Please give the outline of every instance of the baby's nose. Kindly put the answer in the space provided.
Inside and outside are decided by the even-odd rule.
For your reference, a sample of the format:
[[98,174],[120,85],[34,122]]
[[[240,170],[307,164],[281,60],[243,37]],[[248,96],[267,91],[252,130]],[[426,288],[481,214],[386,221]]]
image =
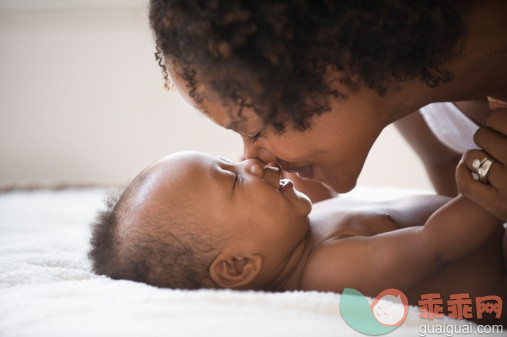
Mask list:
[[250,173],[254,175],[262,178],[265,174],[265,170],[271,170],[276,172],[280,169],[277,167],[266,167],[266,165],[262,162],[259,160],[253,159],[249,161],[247,169]]

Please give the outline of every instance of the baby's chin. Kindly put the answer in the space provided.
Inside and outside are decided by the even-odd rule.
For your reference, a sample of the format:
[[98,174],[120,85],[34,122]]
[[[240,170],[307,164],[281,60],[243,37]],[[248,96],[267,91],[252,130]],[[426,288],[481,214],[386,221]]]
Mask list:
[[310,213],[312,209],[312,204],[309,197],[296,189],[294,189],[296,195],[301,205],[301,215],[304,216],[308,216]]

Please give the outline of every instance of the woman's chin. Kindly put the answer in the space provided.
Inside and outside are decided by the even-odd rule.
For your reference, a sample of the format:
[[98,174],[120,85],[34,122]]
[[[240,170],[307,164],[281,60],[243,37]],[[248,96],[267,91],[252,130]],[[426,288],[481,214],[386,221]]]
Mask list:
[[316,169],[313,181],[314,180],[318,181],[323,184],[326,188],[335,193],[345,193],[349,192],[356,187],[357,181],[357,176],[351,176],[339,175],[333,176],[323,171],[324,170]]

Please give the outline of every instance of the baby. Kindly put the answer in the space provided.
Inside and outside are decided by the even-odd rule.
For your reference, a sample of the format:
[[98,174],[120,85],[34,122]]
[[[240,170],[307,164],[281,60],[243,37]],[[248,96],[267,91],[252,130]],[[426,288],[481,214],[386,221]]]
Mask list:
[[312,205],[307,197],[294,189],[291,180],[280,179],[280,171],[252,158],[238,163],[194,152],[182,152],[165,157],[141,172],[124,191],[118,201],[110,200],[109,209],[100,213],[94,224],[89,256],[93,262],[94,272],[118,279],[130,279],[161,287],[180,288],[223,288],[267,290],[271,291],[306,290],[341,292],[348,287],[373,297],[385,289],[394,288],[404,291],[411,304],[417,304],[421,294],[438,293],[444,298],[456,293],[469,293],[472,299],[476,296],[496,295],[506,298],[505,251],[502,241],[505,231],[500,222],[480,207],[462,196],[452,199],[436,196],[418,196],[396,201],[376,203],[335,198]]

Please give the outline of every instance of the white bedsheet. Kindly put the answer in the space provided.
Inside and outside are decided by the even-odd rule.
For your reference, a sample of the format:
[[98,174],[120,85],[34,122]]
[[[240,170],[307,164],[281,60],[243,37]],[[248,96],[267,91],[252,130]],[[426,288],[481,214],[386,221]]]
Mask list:
[[[0,194],[0,336],[174,336],[364,336],[348,326],[340,316],[339,303],[340,295],[331,293],[305,292],[276,293],[201,290],[197,291],[186,291],[155,288],[144,284],[127,281],[116,281],[92,274],[87,256],[90,222],[102,204],[104,189],[71,189],[59,191],[8,192]],[[418,307],[411,307],[406,322],[387,336],[419,336],[419,325],[468,325],[471,323],[444,318],[440,320],[420,321]],[[351,195],[367,198],[389,198],[406,194],[407,190],[391,189],[360,189]]]

